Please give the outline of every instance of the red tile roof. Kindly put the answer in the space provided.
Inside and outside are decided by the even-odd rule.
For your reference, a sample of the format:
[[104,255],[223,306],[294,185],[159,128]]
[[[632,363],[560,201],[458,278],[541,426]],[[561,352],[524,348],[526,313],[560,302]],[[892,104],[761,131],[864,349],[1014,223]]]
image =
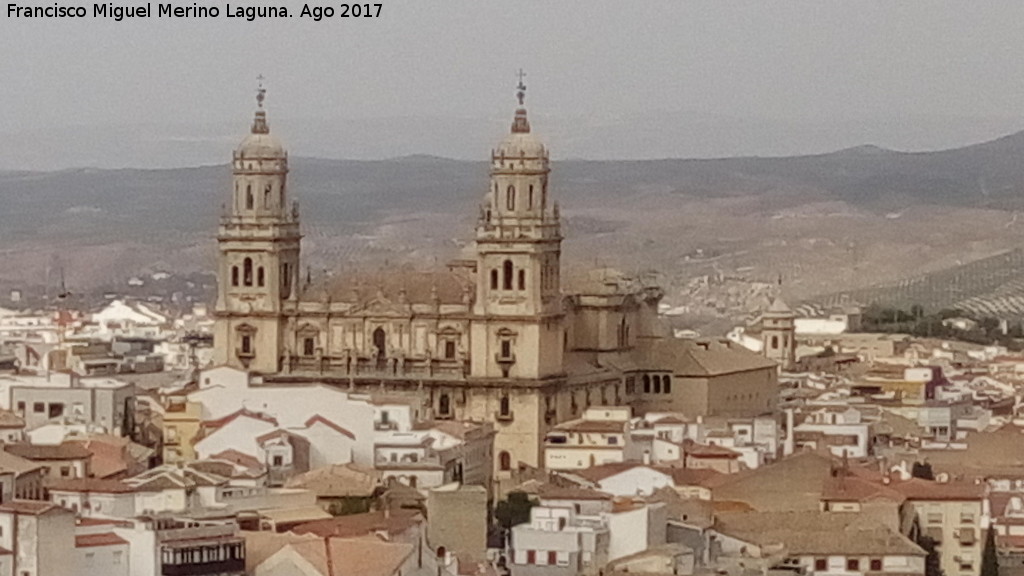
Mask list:
[[305,422],[305,426],[308,428],[314,424],[319,422],[352,439],[355,440],[355,435],[350,431],[330,420],[318,414],[316,414],[310,418]]
[[75,535],[75,544],[76,548],[90,547],[128,545],[128,542],[114,533],[108,531],[107,533]]
[[51,502],[27,500],[11,500],[0,505],[0,511],[5,512],[12,512],[17,514],[34,515],[41,515],[56,510],[66,510]]
[[115,494],[118,493],[130,493],[135,491],[133,487],[118,480],[111,480],[92,478],[77,478],[73,479],[64,479],[56,480],[47,486],[50,491],[81,492],[91,492]]
[[239,417],[247,417],[267,422],[276,426],[278,423],[276,419],[268,415],[252,411],[242,408],[234,412],[218,419],[209,420],[203,421],[203,426],[207,428],[220,428],[232,422]]
[[262,469],[262,464],[259,459],[252,455],[246,454],[234,449],[228,449],[218,453],[210,455],[209,459],[220,459],[252,469]]
[[418,511],[398,509],[392,511],[388,517],[381,511],[350,515],[305,523],[294,527],[291,531],[296,534],[306,534],[311,533],[321,537],[359,537],[378,532],[385,531],[393,536],[402,533],[423,521]]
[[35,445],[26,443],[8,444],[4,445],[5,451],[20,457],[31,460],[77,460],[90,458],[91,453],[77,442],[65,442],[58,445]]
[[986,485],[961,482],[937,482],[915,478],[905,481],[893,482],[889,487],[905,495],[908,500],[982,500],[986,495]]

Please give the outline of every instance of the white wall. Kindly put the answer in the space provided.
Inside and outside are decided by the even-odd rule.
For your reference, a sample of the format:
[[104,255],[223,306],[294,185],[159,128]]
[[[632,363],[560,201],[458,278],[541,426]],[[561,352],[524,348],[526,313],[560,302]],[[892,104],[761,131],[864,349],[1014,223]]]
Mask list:
[[113,546],[93,546],[74,549],[74,562],[77,569],[77,576],[94,576],[98,575],[111,576],[128,576],[130,572],[130,551],[127,543]]
[[[356,437],[352,449],[352,461],[361,465],[372,466],[374,435],[374,407],[367,402],[353,399],[346,392],[322,385],[304,386],[267,386],[251,387],[240,381],[237,370],[220,368],[201,373],[204,388],[189,395],[189,400],[202,404],[202,416],[204,420],[221,418],[244,408],[269,415],[276,419],[281,427],[289,430],[305,428],[306,422],[315,415],[319,415],[343,427]],[[220,385],[220,375],[225,376],[225,385]],[[208,376],[211,383],[204,384]]]
[[674,481],[670,476],[646,467],[638,466],[601,480],[598,485],[602,491],[618,496],[650,495],[656,489],[667,486],[674,486]]
[[648,535],[648,509],[644,505],[636,509],[623,512],[606,514],[609,530],[609,549],[608,560],[610,561],[646,550],[648,545],[647,539]]
[[271,422],[243,415],[236,418],[220,428],[215,430],[194,445],[197,456],[201,459],[209,458],[213,455],[231,449],[256,457],[262,462],[264,454],[256,439],[260,436],[275,430],[279,428]]

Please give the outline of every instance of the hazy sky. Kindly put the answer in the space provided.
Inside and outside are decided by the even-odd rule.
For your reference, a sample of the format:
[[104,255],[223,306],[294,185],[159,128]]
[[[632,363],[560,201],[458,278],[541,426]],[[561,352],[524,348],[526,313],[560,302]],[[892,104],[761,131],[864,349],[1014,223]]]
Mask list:
[[[75,127],[79,139],[92,130],[100,138],[108,126],[145,123],[195,125],[248,123],[257,73],[267,77],[272,122],[343,121],[418,116],[445,119],[509,119],[516,68],[526,68],[530,111],[598,126],[603,122],[661,111],[826,127],[849,123],[871,124],[881,139],[927,147],[940,141],[901,137],[900,118],[950,119],[953,133],[943,135],[942,145],[961,134],[965,142],[1024,128],[1024,5],[1021,1],[732,1],[587,1],[385,0],[380,18],[314,21],[297,18],[251,22],[240,20],[25,20],[0,15],[0,135],[16,136]],[[970,131],[976,119],[986,126],[980,133]],[[302,3],[278,0],[297,12]],[[736,154],[749,151],[737,141]],[[571,124],[558,129],[571,136]],[[589,148],[565,152],[586,155]]]

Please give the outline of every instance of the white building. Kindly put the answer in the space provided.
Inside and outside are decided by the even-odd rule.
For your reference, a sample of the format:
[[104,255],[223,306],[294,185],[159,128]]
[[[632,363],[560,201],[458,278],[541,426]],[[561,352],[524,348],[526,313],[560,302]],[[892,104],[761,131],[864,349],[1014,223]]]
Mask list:
[[[310,468],[351,461],[364,466],[372,465],[376,422],[382,417],[368,399],[358,399],[339,389],[323,385],[295,386],[250,386],[248,373],[225,366],[204,371],[200,374],[200,390],[189,395],[189,400],[201,404],[203,421],[217,421],[243,410],[264,416],[276,423],[276,427],[304,437],[310,442]],[[221,448],[208,450],[210,456],[222,450],[237,438],[233,437],[217,444]],[[388,416],[397,418],[397,408]],[[251,444],[248,449],[256,451]]]
[[597,465],[625,461],[631,439],[630,428],[631,409],[627,407],[602,407],[587,408],[581,419],[569,421],[558,425],[545,436],[544,444],[545,454],[545,467],[549,470],[570,470],[587,468]]
[[647,504],[630,500],[621,500],[613,502],[610,510],[602,511],[595,515],[578,514],[574,507],[553,506],[542,500],[542,504],[531,509],[531,523],[512,527],[512,546],[509,565],[512,576],[539,576],[568,574],[595,573],[611,561],[638,553],[665,542],[666,521],[664,503]]

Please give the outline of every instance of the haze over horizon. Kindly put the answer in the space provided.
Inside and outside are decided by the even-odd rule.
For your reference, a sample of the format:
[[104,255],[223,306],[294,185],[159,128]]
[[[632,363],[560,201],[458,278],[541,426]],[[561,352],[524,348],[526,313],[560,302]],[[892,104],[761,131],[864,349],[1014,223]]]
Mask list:
[[1003,1],[970,6],[950,1],[896,5],[882,1],[823,3],[807,0],[768,5],[753,1],[612,3],[524,1],[513,6],[455,0],[444,3],[385,2],[380,19],[231,21],[227,20],[3,20],[0,52],[14,56],[0,62],[0,169],[153,168],[224,163],[251,120],[256,74],[268,77],[270,122],[294,156],[371,159],[420,154],[481,161],[511,120],[515,69],[525,68],[531,118],[558,158],[619,159],[794,155],[827,152],[864,144],[909,151],[954,148],[1024,130],[1024,61],[1017,57],[1024,48],[1016,23],[1024,19],[1023,4]]

